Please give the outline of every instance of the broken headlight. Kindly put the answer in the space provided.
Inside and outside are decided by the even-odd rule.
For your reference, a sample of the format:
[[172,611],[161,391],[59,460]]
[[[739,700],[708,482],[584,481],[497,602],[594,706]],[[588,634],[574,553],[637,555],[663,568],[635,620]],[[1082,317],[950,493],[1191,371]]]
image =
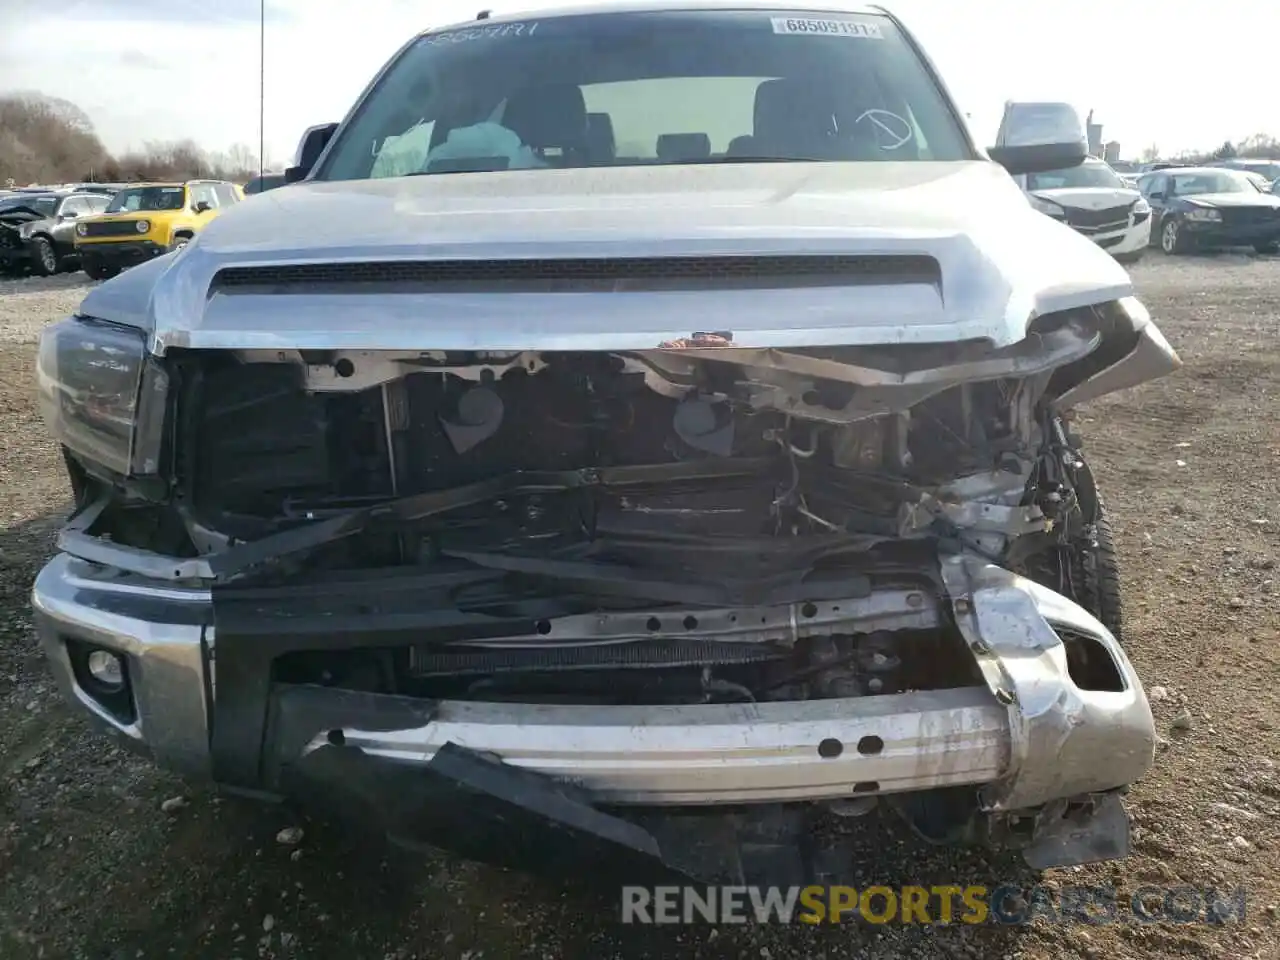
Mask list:
[[82,459],[120,476],[144,476],[158,473],[168,380],[162,365],[147,351],[145,333],[135,328],[84,318],[69,318],[43,329],[37,357],[37,382],[41,413],[54,438]]

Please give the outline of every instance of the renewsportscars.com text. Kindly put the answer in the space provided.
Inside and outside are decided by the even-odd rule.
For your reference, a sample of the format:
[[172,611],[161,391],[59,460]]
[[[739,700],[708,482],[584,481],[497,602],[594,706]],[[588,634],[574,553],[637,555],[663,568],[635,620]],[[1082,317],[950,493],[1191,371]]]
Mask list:
[[880,924],[1021,924],[1037,920],[1098,925],[1119,922],[1195,924],[1245,920],[1247,896],[1243,887],[1223,891],[1213,887],[1148,885],[1124,892],[1110,886],[1026,887],[1008,884],[992,887],[977,885],[888,886],[724,887],[628,886],[622,888],[621,921],[636,924],[744,923],[817,924],[861,921]]

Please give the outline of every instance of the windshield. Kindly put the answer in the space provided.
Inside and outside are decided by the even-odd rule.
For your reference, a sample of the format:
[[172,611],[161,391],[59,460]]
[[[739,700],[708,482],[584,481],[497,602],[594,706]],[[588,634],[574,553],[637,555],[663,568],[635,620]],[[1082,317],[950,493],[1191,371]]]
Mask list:
[[1257,162],[1246,162],[1233,165],[1236,169],[1257,174],[1270,182],[1280,176],[1280,162],[1273,163]]
[[1177,196],[1223,193],[1254,193],[1257,189],[1246,175],[1232,171],[1202,171],[1190,174],[1176,174],[1171,177],[1171,194]]
[[105,212],[109,213],[172,210],[182,209],[184,205],[184,188],[180,186],[147,186],[149,187],[130,188],[122,190],[113,197]]
[[1042,190],[1062,188],[1125,188],[1126,184],[1105,163],[1091,163],[1087,162],[1075,167],[1027,175],[1028,190]]
[[0,197],[0,212],[20,208],[27,208],[46,216],[52,216],[56,208],[58,198],[47,196],[38,196],[19,194]]
[[326,180],[549,167],[624,166],[764,160],[803,161],[970,160],[972,153],[953,111],[910,44],[886,16],[839,14],[820,20],[762,11],[664,11],[576,15],[460,28],[420,37],[389,69],[338,136],[316,178]]

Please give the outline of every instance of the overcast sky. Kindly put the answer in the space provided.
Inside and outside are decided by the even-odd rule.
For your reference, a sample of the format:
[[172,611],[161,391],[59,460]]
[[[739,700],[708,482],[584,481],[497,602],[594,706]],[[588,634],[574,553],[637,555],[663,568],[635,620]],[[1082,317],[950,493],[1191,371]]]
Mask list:
[[[993,137],[1006,98],[1068,99],[1104,125],[1104,138],[1120,140],[1128,158],[1154,142],[1166,153],[1218,144],[1262,131],[1280,135],[1274,18],[1258,0],[1164,0],[1075,0],[1053,3],[1042,0],[886,0],[886,5],[903,16],[933,57],[981,140]],[[73,101],[88,113],[108,147],[118,151],[151,140],[193,139],[210,150],[224,150],[237,142],[257,150],[259,86],[259,0],[0,0],[0,91],[34,89]],[[340,119],[372,75],[415,31],[434,25],[468,19],[487,4],[496,12],[555,6],[558,0],[266,0],[266,136],[269,158],[287,159],[306,125]]]

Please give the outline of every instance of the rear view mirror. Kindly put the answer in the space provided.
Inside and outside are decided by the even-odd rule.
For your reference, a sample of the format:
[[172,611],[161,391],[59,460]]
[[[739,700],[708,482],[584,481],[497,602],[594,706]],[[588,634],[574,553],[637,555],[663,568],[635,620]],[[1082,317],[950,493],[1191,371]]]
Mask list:
[[304,132],[296,151],[294,165],[285,170],[285,183],[294,183],[306,178],[322,155],[338,126],[337,122],[311,126]]

